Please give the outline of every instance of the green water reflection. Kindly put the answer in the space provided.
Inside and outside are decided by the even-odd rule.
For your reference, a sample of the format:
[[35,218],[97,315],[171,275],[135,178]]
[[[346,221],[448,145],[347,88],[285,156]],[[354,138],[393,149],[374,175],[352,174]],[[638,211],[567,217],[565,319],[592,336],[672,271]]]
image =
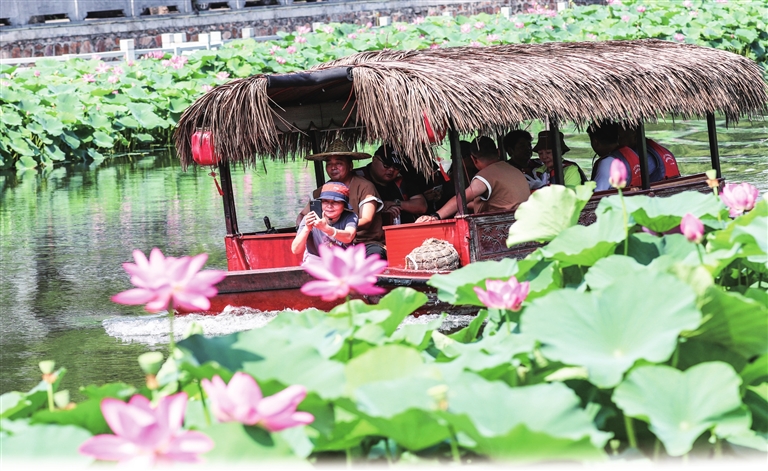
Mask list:
[[[143,310],[110,303],[111,295],[130,287],[120,263],[130,260],[134,248],[147,252],[154,246],[171,255],[210,253],[208,267],[226,268],[226,258],[223,246],[224,229],[221,201],[207,169],[193,168],[183,173],[175,159],[167,152],[122,157],[91,167],[75,166],[57,168],[44,176],[34,172],[0,174],[0,320],[2,324],[0,392],[29,389],[39,381],[38,360],[53,359],[69,370],[63,386],[76,394],[78,386],[119,380],[138,385],[142,380],[135,356],[154,347],[124,343],[106,334],[101,321],[114,317],[137,318]],[[235,169],[233,177],[241,232],[264,230],[263,216],[269,216],[274,226],[291,226],[314,186],[313,170],[303,162],[268,162],[265,169]],[[731,181],[749,181],[765,192],[768,188],[768,127],[765,122],[745,123],[719,132],[724,177]],[[710,168],[705,122],[671,122],[646,126],[648,133],[680,156],[683,173],[696,173]],[[586,135],[566,127],[566,141],[572,150],[566,157],[576,161],[589,173],[592,155]]]

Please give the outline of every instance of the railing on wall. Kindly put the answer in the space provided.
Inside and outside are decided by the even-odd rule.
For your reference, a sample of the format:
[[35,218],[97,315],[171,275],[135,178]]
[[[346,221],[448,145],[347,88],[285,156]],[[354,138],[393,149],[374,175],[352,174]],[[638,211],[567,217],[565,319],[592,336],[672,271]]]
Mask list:
[[104,20],[135,19],[152,15],[197,14],[228,10],[240,10],[254,8],[307,3],[314,4],[318,1],[325,3],[347,2],[360,0],[0,0],[0,27],[31,26],[69,22],[86,22]]

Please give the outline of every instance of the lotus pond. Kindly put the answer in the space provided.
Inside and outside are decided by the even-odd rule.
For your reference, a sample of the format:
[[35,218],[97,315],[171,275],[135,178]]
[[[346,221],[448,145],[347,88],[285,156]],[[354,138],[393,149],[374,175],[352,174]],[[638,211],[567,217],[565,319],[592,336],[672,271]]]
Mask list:
[[[166,370],[159,376],[166,394],[178,387],[199,398],[197,380],[218,375],[228,380],[234,371],[245,369],[269,395],[291,384],[305,384],[309,393],[301,408],[316,416],[313,425],[270,434],[237,424],[208,425],[199,400],[189,402],[186,424],[206,432],[218,445],[207,459],[258,459],[267,456],[319,459],[348,456],[351,460],[508,459],[602,459],[631,445],[622,411],[631,419],[635,442],[647,457],[750,453],[761,446],[766,427],[765,373],[766,302],[754,284],[761,272],[750,260],[764,251],[766,208],[739,219],[748,225],[729,225],[717,202],[696,194],[665,205],[627,199],[628,211],[645,226],[662,233],[679,222],[681,212],[695,212],[712,232],[707,257],[701,266],[694,245],[677,236],[630,235],[629,258],[622,257],[625,234],[616,223],[617,203],[606,204],[594,234],[561,234],[538,261],[471,266],[436,283],[445,298],[459,304],[479,302],[470,293],[488,277],[514,275],[531,281],[531,295],[522,308],[521,334],[508,330],[498,312],[487,311],[491,327],[477,339],[478,321],[450,338],[436,332],[441,319],[394,329],[409,309],[421,301],[416,293],[398,290],[378,308],[389,312],[385,320],[362,305],[353,305],[360,319],[350,331],[343,307],[330,317],[311,311],[298,315],[236,310],[218,317],[189,316],[176,325],[180,337],[195,320],[207,337],[185,339],[181,373]],[[208,268],[225,268],[221,206],[211,177],[200,167],[183,173],[170,153],[125,155],[101,164],[64,166],[43,172],[27,171],[0,174],[0,228],[3,346],[3,412],[18,428],[5,421],[2,433],[16,433],[19,446],[40,453],[25,440],[39,441],[42,433],[68,432],[72,438],[55,451],[73,459],[86,459],[71,452],[91,434],[107,432],[103,419],[86,421],[80,413],[94,414],[102,397],[126,398],[143,389],[145,378],[135,358],[146,351],[166,352],[167,318],[109,302],[109,297],[131,286],[121,267],[133,249],[159,247],[168,255],[210,253]],[[290,225],[314,185],[313,171],[302,162],[266,164],[266,170],[238,169],[234,175],[239,218],[245,230],[263,230],[263,215],[277,225]],[[764,122],[744,123],[721,133],[724,176],[731,181],[748,181],[768,191],[768,133]],[[567,318],[580,318],[578,310],[594,304],[594,312],[609,312],[600,295],[623,307],[621,322],[643,319],[625,345],[612,346],[610,362],[571,338],[587,326],[571,326],[574,332],[554,332],[546,326],[565,325]],[[648,132],[680,155],[684,174],[706,169],[709,163],[704,122],[671,123],[649,126]],[[30,430],[24,417],[46,404],[44,390],[18,396],[9,391],[33,391],[40,380],[39,360],[52,359],[67,370],[55,385],[79,405],[71,411],[35,412]],[[573,158],[588,171],[591,154],[587,140],[573,129],[565,135]],[[334,345],[321,343],[333,332],[355,344],[351,359]],[[280,362],[251,362],[255,355],[268,358],[302,358],[293,369]],[[683,292],[685,302],[675,303],[675,326],[660,314]],[[691,433],[676,434],[671,420],[690,421]],[[528,415],[510,405],[522,403],[550,412]],[[674,393],[686,389],[696,395],[687,406]],[[617,269],[634,273],[611,284]],[[711,398],[711,411],[695,398]],[[722,293],[711,285],[712,278],[726,287]],[[551,345],[550,349],[536,349],[535,340]],[[498,397],[509,397],[510,407],[498,403]],[[513,444],[530,443],[525,453]],[[746,361],[762,352],[757,364]]]

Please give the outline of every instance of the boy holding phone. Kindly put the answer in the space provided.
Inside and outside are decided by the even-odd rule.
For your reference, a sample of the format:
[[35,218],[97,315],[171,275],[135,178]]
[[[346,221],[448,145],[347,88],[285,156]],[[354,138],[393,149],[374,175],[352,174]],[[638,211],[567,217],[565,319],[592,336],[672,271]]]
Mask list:
[[303,263],[312,257],[319,258],[319,245],[336,245],[345,247],[352,243],[356,235],[357,230],[358,216],[351,209],[349,202],[349,188],[341,182],[330,182],[323,185],[319,198],[310,203],[311,210],[302,219],[291,247],[292,253],[297,254],[304,252]]

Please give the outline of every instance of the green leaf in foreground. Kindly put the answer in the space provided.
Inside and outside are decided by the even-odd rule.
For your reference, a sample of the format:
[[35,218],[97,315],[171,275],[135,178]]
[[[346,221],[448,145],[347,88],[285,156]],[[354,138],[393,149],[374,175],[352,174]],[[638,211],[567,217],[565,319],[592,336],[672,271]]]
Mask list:
[[[664,445],[668,454],[672,456],[680,456],[690,451],[695,440],[705,431],[719,424],[733,421],[732,412],[740,410],[741,402],[739,395],[739,387],[741,380],[731,366],[721,362],[710,362],[697,365],[683,372],[667,366],[642,366],[632,371],[624,382],[617,387],[613,395],[613,401],[629,416],[650,422],[650,429]],[[734,414],[743,416],[744,412]]]
[[564,230],[577,224],[580,213],[591,197],[594,187],[594,183],[590,182],[586,185],[570,189],[560,185],[554,185],[540,189],[532,194],[528,200],[520,205],[515,214],[516,222],[510,228],[510,232],[507,241],[508,246],[534,241],[548,241],[553,239]]
[[473,286],[480,286],[485,289],[484,280],[489,279],[507,279],[518,272],[518,263],[515,259],[506,258],[499,261],[490,261],[476,262],[444,275],[440,274],[433,275],[428,282],[429,285],[438,289],[438,299],[455,304],[467,304],[482,305],[473,290]]
[[675,349],[679,332],[696,328],[699,324],[701,316],[695,305],[695,295],[689,286],[668,274],[652,272],[634,272],[621,277],[601,291],[583,293],[570,290],[556,291],[534,301],[526,308],[521,320],[521,330],[541,342],[541,352],[547,358],[573,365],[583,365],[589,372],[589,381],[600,387],[612,387],[619,383],[624,372],[640,359],[658,362],[666,361]]
[[10,469],[24,469],[20,467],[14,467],[11,463],[17,460],[27,465],[33,460],[38,463],[47,460],[56,460],[57,466],[66,467],[81,468],[92,462],[91,458],[80,455],[77,450],[79,446],[91,437],[90,433],[79,427],[71,425],[48,425],[34,425],[23,429],[11,436],[0,439],[0,454],[3,459],[3,468],[8,465]]

